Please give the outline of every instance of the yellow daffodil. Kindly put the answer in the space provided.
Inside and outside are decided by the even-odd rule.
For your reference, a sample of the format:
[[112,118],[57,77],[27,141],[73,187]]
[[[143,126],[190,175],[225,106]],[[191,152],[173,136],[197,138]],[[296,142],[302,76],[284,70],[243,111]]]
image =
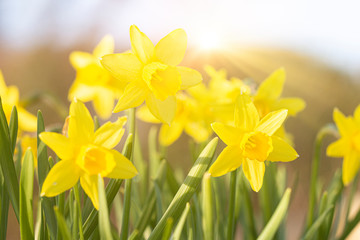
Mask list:
[[[270,75],[266,80],[262,82],[257,91],[254,97],[254,103],[261,117],[263,117],[271,111],[275,111],[281,109],[288,109],[288,116],[295,116],[299,112],[303,110],[306,106],[305,101],[300,98],[290,97],[292,98],[281,98],[281,96],[286,77],[285,69],[281,68]],[[276,135],[285,139],[292,144],[291,135],[286,132],[283,126],[277,131]]]
[[117,54],[112,54],[104,56],[101,62],[105,68],[111,72],[113,76],[122,81],[128,83],[113,112],[119,112],[126,109],[136,107],[140,105],[145,101],[151,113],[162,122],[169,124],[172,122],[176,112],[176,99],[175,95],[179,90],[188,88],[201,82],[202,78],[200,73],[190,68],[177,66],[182,60],[184,56],[187,44],[187,37],[185,31],[181,29],[174,30],[162,39],[159,42],[155,47],[149,38],[134,25],[130,26],[130,36],[132,52]]
[[114,78],[108,71],[104,69],[100,62],[100,58],[105,55],[113,53],[114,47],[114,38],[107,34],[94,49],[93,54],[85,52],[75,51],[70,54],[70,61],[77,73],[76,78],[69,91],[68,97],[71,102],[75,97],[84,102],[92,101],[95,111],[101,118],[106,119],[110,117],[114,106],[114,102],[118,97],[125,86],[122,82]]
[[210,174],[215,177],[223,175],[234,170],[242,165],[245,176],[250,183],[253,190],[257,192],[262,188],[263,178],[265,171],[265,160],[286,162],[291,161],[297,158],[298,154],[292,147],[279,137],[273,135],[283,123],[287,115],[287,110],[280,110],[271,112],[260,120],[259,114],[255,106],[248,95],[242,94],[238,98],[235,107],[235,126],[231,126],[216,122],[211,125],[214,131],[223,141],[227,146],[221,153],[209,170]]
[[10,119],[11,113],[13,106],[17,107],[18,116],[19,132],[23,131],[30,132],[35,132],[37,128],[37,118],[22,107],[19,103],[19,91],[17,87],[15,86],[6,86],[1,70],[0,71],[0,94],[2,101],[3,107],[7,121],[11,120]]
[[61,134],[50,132],[44,132],[39,135],[40,139],[56,153],[62,160],[56,164],[50,171],[43,184],[41,192],[41,196],[55,196],[67,190],[75,185],[79,179],[82,187],[91,200],[95,208],[99,210],[98,187],[97,180],[99,175],[102,177],[128,179],[134,177],[138,172],[131,162],[119,152],[113,149],[120,141],[124,132],[123,126],[126,121],[126,117],[119,118],[115,123],[107,122],[94,132],[94,123],[88,110],[82,102],[75,100],[71,104],[68,125],[67,137]]
[[33,155],[34,163],[34,168],[37,169],[37,138],[36,136],[24,135],[23,135],[20,140],[21,144],[22,153],[22,157],[21,161],[23,162],[24,157],[27,149],[30,148]]
[[354,178],[359,170],[360,166],[360,105],[358,105],[354,113],[354,117],[350,116],[346,117],[337,109],[334,110],[333,117],[341,137],[340,139],[333,143],[328,146],[327,151],[327,155],[333,157],[344,157],[342,168],[342,178],[344,185],[348,185]]

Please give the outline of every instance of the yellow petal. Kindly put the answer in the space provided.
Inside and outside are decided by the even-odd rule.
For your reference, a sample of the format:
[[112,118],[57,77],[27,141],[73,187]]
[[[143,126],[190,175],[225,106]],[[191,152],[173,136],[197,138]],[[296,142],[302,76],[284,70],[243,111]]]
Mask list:
[[252,131],[257,125],[259,121],[259,115],[257,110],[255,106],[248,95],[244,94],[240,94],[236,101],[235,110],[235,123],[236,127],[246,131]]
[[355,123],[351,117],[346,117],[336,108],[335,108],[333,113],[333,117],[334,121],[336,124],[338,129],[341,136],[345,136],[353,133],[354,129],[356,129]]
[[98,175],[91,175],[85,174],[80,177],[80,182],[83,189],[88,196],[91,200],[93,204],[93,205],[98,211],[99,207],[98,188]]
[[170,126],[166,124],[162,124],[159,134],[159,140],[160,144],[164,146],[168,146],[175,142],[181,135],[183,131],[184,127],[183,123],[177,121],[173,121]]
[[287,115],[287,110],[285,109],[281,110],[271,112],[268,114],[263,118],[261,120],[259,124],[256,128],[256,131],[259,131],[265,133],[270,136],[277,131],[285,120]]
[[99,43],[95,48],[93,52],[93,56],[97,58],[101,58],[103,56],[107,54],[112,54],[114,50],[114,39],[111,35],[107,35],[103,37]]
[[199,72],[195,70],[190,68],[178,66],[177,69],[181,76],[181,89],[186,89],[190,87],[194,86],[202,82],[202,76]]
[[97,88],[93,86],[89,86],[85,84],[79,83],[79,82],[75,80],[75,81],[70,88],[68,96],[68,100],[71,101],[73,101],[75,97],[80,100],[84,102],[87,102],[92,100],[96,94],[97,90]]
[[354,112],[354,118],[358,125],[359,124],[360,126],[360,103],[356,108]]
[[345,186],[352,182],[352,181],[359,170],[360,166],[360,157],[358,152],[354,151],[351,151],[344,156],[344,157],[342,169],[342,176],[343,182]]
[[61,134],[52,132],[41,132],[39,136],[41,140],[42,141],[50,148],[53,150],[60,159],[64,159],[66,160],[74,158],[74,151],[73,142],[70,141],[70,139]]
[[186,49],[187,45],[187,37],[186,32],[182,29],[176,29],[160,40],[156,46],[155,47],[155,54],[157,58],[158,59],[162,62],[166,64],[175,66],[179,64],[182,60],[185,54]]
[[340,139],[330,144],[327,149],[326,154],[331,157],[343,157],[350,149],[350,143],[343,138]]
[[243,131],[241,131],[241,129],[223,124],[222,123],[214,122],[216,123],[212,123],[211,126],[214,131],[226,145],[239,145],[244,135]]
[[169,96],[166,100],[162,101],[156,98],[153,94],[149,94],[146,99],[146,104],[148,107],[151,113],[162,122],[165,123],[170,124],[174,118],[175,117],[176,109],[176,98],[173,96]]
[[111,54],[103,56],[101,60],[101,63],[105,69],[106,69],[110,72],[112,76],[121,81],[129,82],[135,80],[140,79],[141,73],[142,64],[141,63],[136,56],[132,53],[123,53],[119,54]]
[[243,162],[242,153],[240,146],[227,146],[220,154],[216,160],[212,165],[209,170],[209,173],[214,177],[222,176],[223,175],[236,169],[241,166],[242,162]]
[[300,156],[298,154],[293,147],[286,142],[280,138],[276,136],[272,136],[272,143],[273,149],[272,151],[267,158],[268,161],[274,161],[287,162],[295,160],[295,159]]
[[96,64],[96,62],[94,56],[89,53],[85,52],[77,51],[72,51],[69,57],[70,62],[75,69],[80,69],[92,64]]
[[115,150],[111,150],[112,153],[114,157],[116,164],[112,171],[107,175],[105,176],[109,178],[122,179],[128,179],[132,178],[138,174],[138,172],[134,165],[124,156]]
[[31,132],[35,132],[37,129],[37,117],[34,115],[30,113],[23,108],[22,107],[18,107],[17,109],[18,113],[19,123],[19,128],[24,131]]
[[5,98],[7,103],[10,105],[17,105],[19,101],[19,91],[17,87],[15,86],[9,86],[7,89],[6,96]]
[[123,127],[126,122],[127,118],[128,117],[119,117],[117,121],[113,123],[111,122],[107,122],[100,127],[95,133],[94,140],[94,144],[110,149],[114,148],[120,141],[124,133],[124,129]]
[[274,100],[280,97],[281,93],[282,93],[283,87],[285,80],[285,71],[282,67],[273,73],[259,86],[255,99],[263,99]]
[[131,47],[133,52],[138,58],[142,63],[147,63],[153,57],[154,53],[154,46],[150,39],[142,32],[141,32],[137,26],[133,25],[130,28],[130,33]]
[[5,82],[4,79],[1,69],[0,70],[0,95],[3,96],[7,90],[7,87]]
[[146,97],[149,93],[149,90],[142,86],[138,84],[139,83],[135,81],[130,83],[129,83],[126,87],[122,96],[120,97],[118,102],[113,111],[115,113],[131,108],[137,107],[143,103]]
[[249,181],[252,188],[255,192],[258,192],[261,188],[263,183],[263,179],[265,171],[265,166],[264,162],[260,162],[256,160],[254,160],[244,159],[243,164],[243,171],[245,176],[248,180]]
[[203,122],[194,121],[190,121],[186,123],[185,128],[185,132],[195,140],[195,142],[200,143],[206,141],[210,137],[212,133],[211,128],[209,128],[209,125]]
[[46,196],[50,197],[55,196],[69,189],[74,186],[77,182],[79,178],[79,169],[73,160],[62,160],[55,164],[48,174],[43,184],[41,192],[41,196]]
[[98,87],[97,89],[96,96],[93,100],[93,105],[96,112],[102,119],[107,119],[111,116],[113,108],[114,108],[114,103],[115,99],[114,94],[110,89]]
[[69,138],[73,138],[76,142],[81,143],[86,143],[91,142],[94,134],[94,124],[91,116],[88,110],[84,104],[80,101],[75,99],[71,104],[70,107],[69,121],[68,134]]
[[137,109],[136,117],[145,122],[154,123],[162,123],[156,118],[155,118],[146,105],[142,106]]
[[284,98],[282,99],[281,99],[273,105],[273,108],[276,109],[288,109],[288,113],[290,116],[294,116],[305,108],[306,104],[304,100],[300,98]]

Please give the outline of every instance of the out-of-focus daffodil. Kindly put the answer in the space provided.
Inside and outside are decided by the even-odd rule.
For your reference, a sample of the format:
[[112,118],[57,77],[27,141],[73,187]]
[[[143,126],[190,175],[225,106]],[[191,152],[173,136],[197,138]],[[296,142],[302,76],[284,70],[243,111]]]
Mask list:
[[341,137],[340,139],[333,143],[328,146],[327,151],[327,155],[333,157],[344,157],[342,168],[342,178],[344,185],[348,185],[352,181],[359,170],[360,166],[360,105],[358,105],[354,112],[354,116],[345,117],[338,109],[334,109],[333,118]]
[[280,110],[269,113],[260,120],[259,114],[255,106],[248,95],[241,94],[236,101],[235,110],[235,127],[216,122],[211,125],[214,131],[223,141],[227,146],[221,153],[209,170],[212,176],[221,176],[236,169],[242,165],[244,174],[249,181],[253,190],[257,192],[262,188],[263,178],[265,171],[265,161],[278,161],[287,162],[296,159],[298,156],[297,152],[287,143],[279,137],[273,135],[283,123],[287,115],[287,110]]
[[54,196],[59,194],[74,186],[80,178],[80,182],[82,187],[91,200],[95,208],[99,210],[98,187],[97,181],[98,176],[119,179],[128,179],[134,177],[138,172],[132,163],[118,151],[112,149],[118,144],[121,139],[124,132],[123,126],[126,121],[126,117],[119,118],[115,123],[107,122],[94,132],[94,123],[88,110],[82,102],[76,100],[71,103],[68,125],[67,137],[61,134],[50,132],[44,132],[39,135],[40,139],[56,153],[62,160],[56,164],[50,171],[43,184],[41,192],[41,196]]
[[162,122],[169,124],[172,122],[176,112],[176,99],[175,95],[179,90],[188,88],[201,82],[202,78],[200,73],[190,68],[177,66],[182,60],[184,56],[187,44],[187,37],[185,31],[181,29],[174,30],[162,39],[159,42],[155,47],[149,38],[134,25],[130,26],[130,36],[132,52],[128,53],[106,55],[102,58],[101,62],[105,68],[111,72],[113,76],[122,81],[128,83],[113,112],[119,112],[126,109],[136,107],[140,105],[145,101],[151,113]]
[[68,97],[71,102],[75,97],[84,102],[92,101],[95,111],[101,118],[105,119],[109,118],[114,107],[114,102],[120,95],[125,87],[125,85],[120,81],[114,78],[108,71],[104,69],[100,62],[101,57],[107,54],[112,54],[114,50],[114,41],[112,36],[106,35],[94,49],[93,54],[85,52],[75,51],[70,54],[70,61],[76,71],[76,78],[69,91]]
[[17,87],[15,86],[7,86],[4,80],[1,70],[0,71],[0,94],[2,101],[3,107],[7,121],[11,120],[10,119],[11,113],[13,106],[17,107],[18,116],[19,132],[22,131],[31,132],[35,132],[37,128],[37,118],[22,107],[19,103],[19,91]]
[[[266,80],[262,82],[257,91],[254,97],[254,103],[261,117],[263,117],[271,111],[275,111],[281,109],[288,109],[288,116],[295,116],[299,112],[303,110],[306,106],[305,101],[300,98],[290,97],[292,98],[281,98],[281,96],[286,77],[285,71],[282,67],[270,75]],[[291,136],[285,130],[282,125],[276,133],[276,135],[286,140],[290,143],[292,143]]]
[[33,155],[34,163],[34,168],[37,169],[37,137],[35,136],[31,136],[26,134],[22,136],[20,141],[21,143],[22,154],[22,158],[21,161],[23,162],[24,157],[27,149],[30,148]]

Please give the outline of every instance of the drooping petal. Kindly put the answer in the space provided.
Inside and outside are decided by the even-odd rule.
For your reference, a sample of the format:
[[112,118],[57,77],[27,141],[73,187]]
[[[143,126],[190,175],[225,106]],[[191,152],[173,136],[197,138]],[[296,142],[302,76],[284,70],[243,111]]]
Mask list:
[[138,58],[132,53],[121,53],[119,54],[112,54],[106,55],[102,57],[101,61],[100,61],[104,68],[108,70],[112,75],[114,77],[120,81],[128,82],[133,81],[140,79],[142,65]]
[[146,105],[144,105],[137,109],[136,117],[145,122],[154,123],[161,123],[161,121],[160,121],[156,118],[154,116],[150,111]]
[[256,128],[256,131],[259,131],[267,134],[270,136],[278,130],[285,120],[288,112],[286,109],[282,109],[284,110],[280,110],[271,112],[268,114],[263,118],[261,120],[259,124]]
[[75,81],[70,88],[68,96],[68,99],[69,101],[73,101],[75,97],[80,100],[84,102],[87,102],[92,100],[96,94],[97,90],[97,88],[93,86],[89,86],[85,84],[79,83],[79,82],[75,80]]
[[54,151],[59,158],[64,160],[73,159],[74,157],[74,147],[73,142],[70,141],[70,139],[61,134],[52,132],[43,132],[39,134],[39,138],[50,148]]
[[236,169],[241,166],[243,160],[242,156],[242,152],[239,146],[227,146],[220,154],[216,160],[212,165],[209,170],[209,173],[214,177],[222,176],[223,175]]
[[6,102],[10,105],[17,105],[19,101],[19,91],[17,87],[15,86],[10,86],[7,88],[6,97],[5,95]]
[[346,153],[346,152],[350,151],[350,143],[343,138],[340,139],[330,144],[327,149],[326,154],[331,157],[343,157]]
[[255,192],[258,192],[261,188],[263,183],[263,179],[265,171],[265,166],[264,162],[260,162],[256,160],[243,159],[243,171],[245,176],[248,180],[249,181],[252,188]]
[[19,128],[22,130],[29,132],[35,132],[37,128],[37,117],[27,111],[23,108],[22,107],[18,107],[17,109],[18,113],[19,123]]
[[241,131],[241,129],[223,124],[224,123],[214,122],[216,123],[212,123],[211,126],[214,131],[220,138],[225,144],[230,146],[233,145],[239,145],[244,135],[243,131]]
[[111,35],[107,35],[103,37],[99,43],[95,48],[93,52],[93,56],[96,58],[100,58],[105,55],[110,54],[112,54],[114,50],[114,39]]
[[195,140],[195,142],[200,143],[205,141],[208,140],[212,133],[211,128],[210,130],[209,125],[202,122],[192,121],[190,121],[186,123],[185,128],[185,132]]
[[360,166],[360,157],[358,152],[354,151],[349,151],[344,157],[342,169],[342,176],[343,182],[345,186],[352,182],[352,181],[359,170]]
[[154,53],[154,46],[150,39],[142,32],[141,32],[137,26],[133,25],[130,28],[130,35],[131,45],[133,53],[137,56],[140,61],[145,64],[146,63],[153,57]]
[[76,99],[71,103],[70,108],[69,119],[68,136],[76,141],[76,142],[81,143],[86,143],[91,142],[92,139],[94,134],[94,124],[91,116],[88,110],[84,104],[80,101]]
[[335,108],[333,113],[333,117],[334,121],[335,122],[341,136],[345,136],[351,134],[354,130],[356,127],[352,118],[350,117],[345,117],[343,113],[342,113],[336,108]]
[[6,83],[5,83],[3,75],[1,69],[0,70],[0,94],[2,97],[5,93],[7,89]]
[[179,73],[180,73],[181,77],[181,89],[186,89],[190,87],[194,86],[202,82],[202,76],[199,72],[195,70],[190,68],[180,66],[176,68]]
[[102,119],[107,119],[111,116],[113,108],[114,108],[114,103],[115,99],[114,94],[110,89],[105,88],[97,87],[96,97],[94,97],[93,101],[93,105],[96,112]]
[[174,121],[173,121],[170,126],[166,124],[162,124],[159,134],[159,140],[160,144],[164,146],[168,146],[175,142],[181,135],[184,129],[184,125],[182,122]]
[[244,94],[242,94],[237,98],[235,108],[235,123],[236,127],[246,131],[250,131],[254,129],[257,125],[259,121],[259,115],[257,110],[255,106],[248,95]]
[[295,159],[300,156],[298,154],[293,147],[286,142],[280,138],[276,136],[272,136],[272,141],[273,149],[270,153],[267,158],[268,161],[274,161],[287,162],[295,160]]
[[94,144],[110,149],[114,148],[120,141],[124,133],[124,129],[123,127],[126,122],[127,118],[126,115],[125,117],[121,117],[115,122],[107,122],[98,129],[95,133],[94,140]]
[[95,58],[90,53],[78,51],[73,51],[72,53],[71,51],[69,58],[70,62],[74,68],[78,70],[79,69],[86,67],[91,64],[96,64]]
[[43,184],[41,192],[41,196],[46,196],[50,197],[55,196],[69,189],[75,185],[79,179],[79,169],[75,163],[73,159],[69,160],[62,160],[55,164],[48,174]]
[[299,112],[300,112],[305,108],[306,104],[304,100],[300,98],[282,98],[273,105],[273,108],[276,109],[288,109],[288,113],[290,116],[294,116]]
[[149,93],[149,91],[146,87],[139,84],[135,81],[128,84],[125,89],[124,92],[117,103],[113,111],[115,113],[131,108],[137,107],[143,103],[146,97]]
[[174,118],[175,117],[176,109],[176,100],[175,96],[169,96],[166,100],[162,101],[156,98],[153,94],[149,94],[146,99],[146,104],[148,107],[151,113],[162,122],[165,123],[170,124]]
[[97,179],[98,181],[98,175],[91,175],[85,174],[80,177],[80,182],[83,189],[88,196],[91,200],[93,204],[93,205],[98,211],[99,207],[98,188]]
[[255,97],[257,99],[263,99],[274,100],[280,97],[280,96],[282,92],[285,79],[286,76],[285,71],[282,67],[273,73],[265,80],[262,83],[259,87],[257,93]]
[[138,172],[134,165],[124,156],[122,154],[115,150],[111,150],[112,153],[114,157],[116,164],[112,171],[104,177],[119,179],[128,179],[132,178],[138,174]]
[[182,60],[185,54],[186,49],[187,45],[187,37],[186,32],[182,29],[176,29],[160,40],[156,46],[155,47],[155,54],[157,58],[158,59],[162,62],[169,65],[175,66],[179,64]]

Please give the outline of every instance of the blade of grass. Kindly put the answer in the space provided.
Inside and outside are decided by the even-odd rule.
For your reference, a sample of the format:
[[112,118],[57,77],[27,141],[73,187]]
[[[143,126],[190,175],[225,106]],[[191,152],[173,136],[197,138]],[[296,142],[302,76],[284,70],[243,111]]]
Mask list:
[[99,228],[100,238],[103,239],[109,240],[113,239],[112,237],[108,209],[106,197],[104,187],[104,183],[102,178],[99,174],[98,178],[99,204]]
[[291,189],[287,189],[284,194],[274,213],[272,215],[270,219],[265,227],[257,239],[258,240],[269,240],[273,239],[273,238],[286,215],[288,209],[291,193]]
[[185,226],[186,219],[188,215],[190,209],[190,205],[191,204],[187,203],[185,208],[183,212],[175,229],[172,238],[174,240],[180,240],[181,234],[183,230],[184,224]]
[[202,183],[202,189],[203,193],[202,198],[202,204],[203,214],[202,223],[204,235],[205,240],[206,239],[213,240],[214,238],[214,224],[213,203],[213,195],[212,191],[211,182],[212,179],[210,174],[209,173],[205,173]]
[[70,231],[66,223],[66,221],[63,215],[61,215],[61,214],[56,206],[55,205],[54,210],[59,227],[59,231],[61,235],[61,238],[59,239],[70,240],[71,238],[71,236]]
[[320,227],[324,222],[327,218],[329,214],[333,211],[334,207],[335,206],[331,206],[322,214],[317,218],[307,231],[302,239],[302,240],[306,240],[313,239],[313,238],[317,232]]
[[187,202],[191,199],[201,182],[201,180],[212,159],[218,142],[218,138],[214,138],[206,147],[202,152],[197,160],[191,169],[188,175],[173,199],[170,204],[168,208],[158,223],[149,237],[149,240],[154,239],[159,239],[166,225],[167,219],[172,218],[176,222],[183,211]]
[[233,239],[233,237],[235,230],[234,228],[235,224],[235,220],[234,216],[235,206],[236,188],[237,170],[235,170],[231,172],[230,177],[230,196],[229,201],[230,199],[228,212],[227,231],[227,239],[229,240]]
[[170,238],[172,229],[174,222],[172,218],[168,218],[166,224],[165,228],[164,229],[163,235],[162,236],[162,240],[169,240]]

